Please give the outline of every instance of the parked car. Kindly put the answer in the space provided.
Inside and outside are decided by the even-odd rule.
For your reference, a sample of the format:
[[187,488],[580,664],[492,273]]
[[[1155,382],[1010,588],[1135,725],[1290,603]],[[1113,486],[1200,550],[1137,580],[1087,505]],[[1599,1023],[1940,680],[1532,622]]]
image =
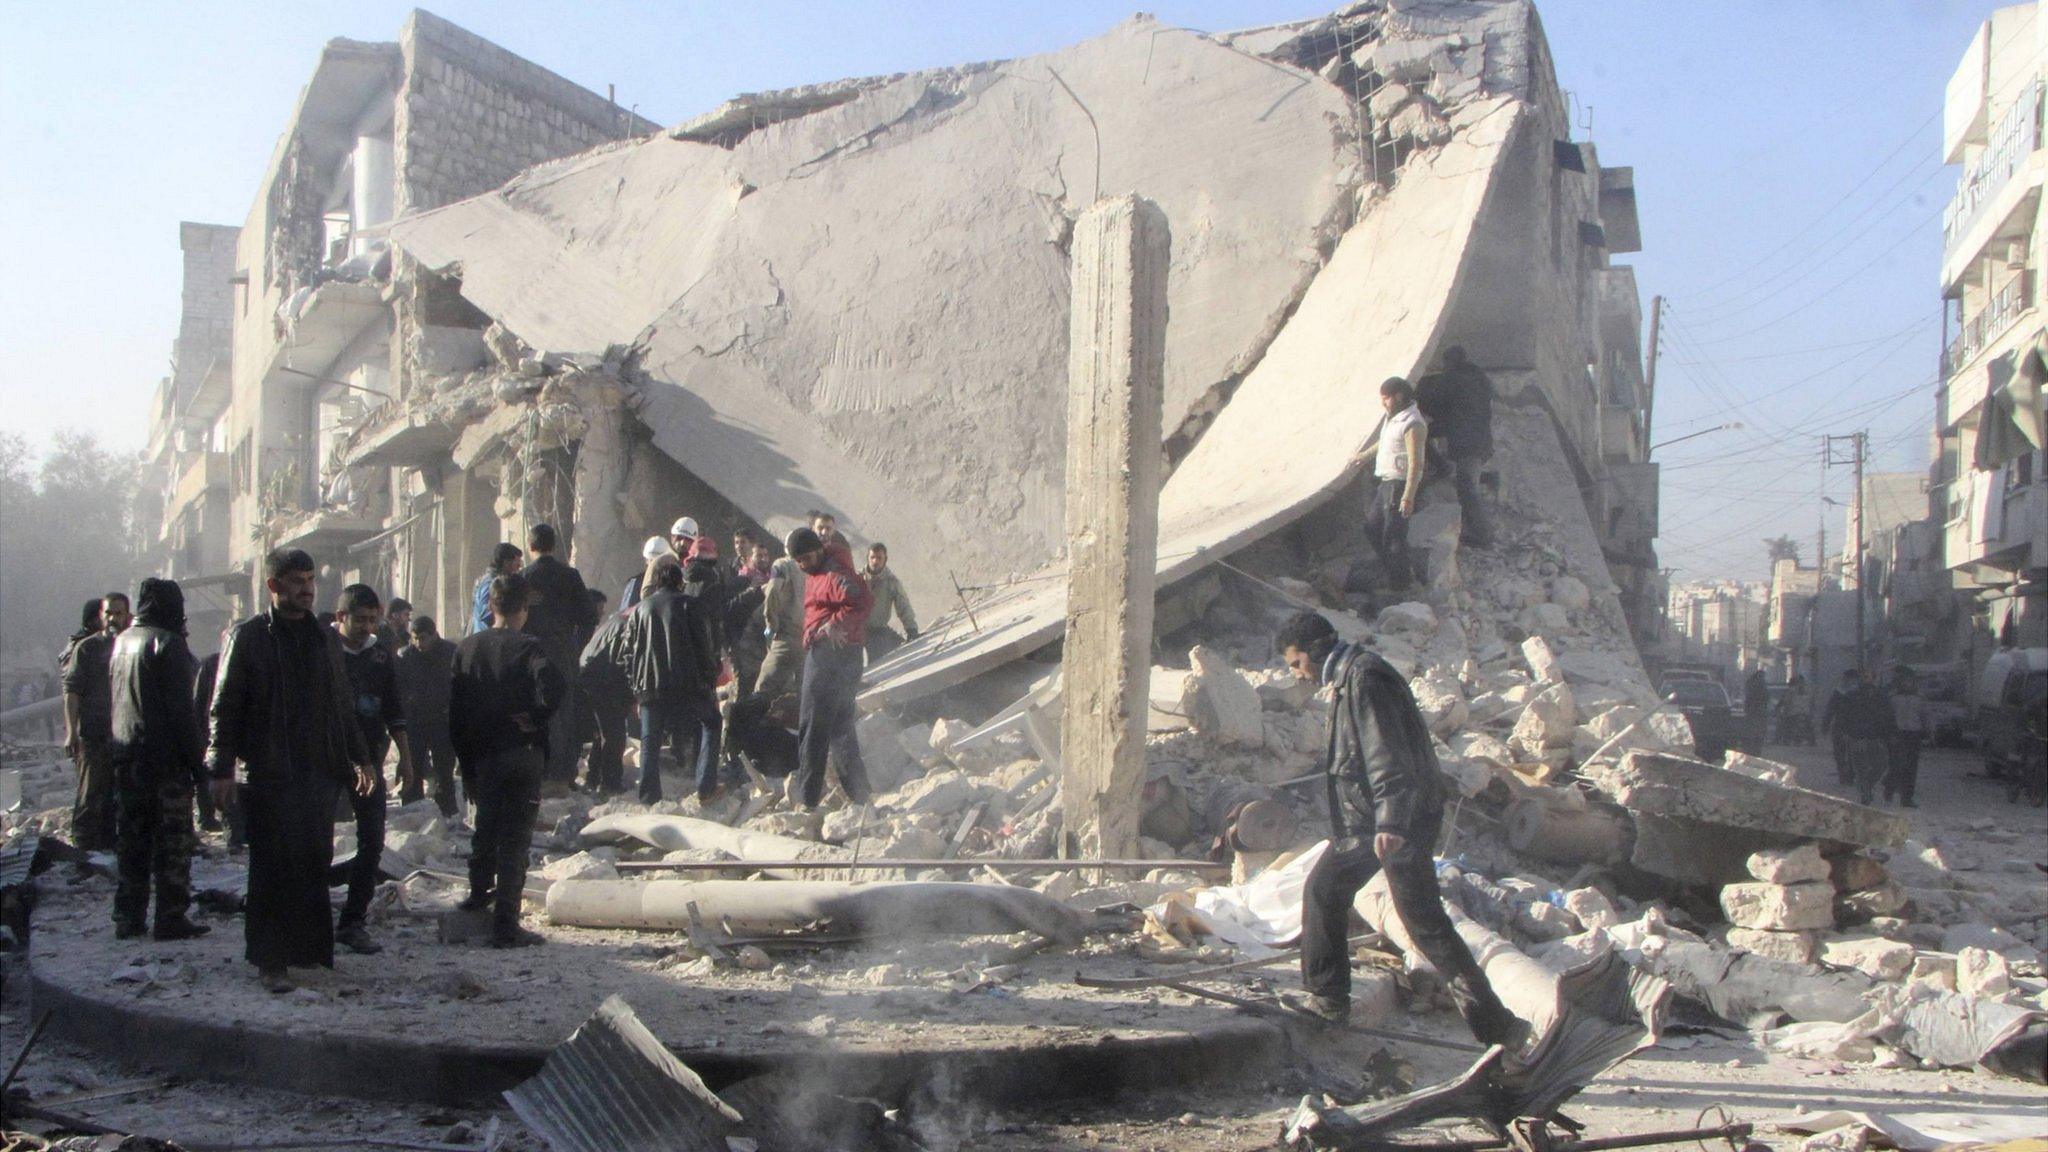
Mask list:
[[1717,762],[1739,741],[1736,718],[1727,692],[1720,684],[1704,679],[1681,678],[1674,680],[1666,678],[1663,696],[1683,713],[1692,731],[1698,756],[1708,762]]
[[1991,657],[1979,678],[1972,702],[1973,725],[1984,748],[1986,773],[1995,778],[2018,777],[2032,759],[2029,729],[2031,703],[2048,693],[2048,648],[2002,649]]

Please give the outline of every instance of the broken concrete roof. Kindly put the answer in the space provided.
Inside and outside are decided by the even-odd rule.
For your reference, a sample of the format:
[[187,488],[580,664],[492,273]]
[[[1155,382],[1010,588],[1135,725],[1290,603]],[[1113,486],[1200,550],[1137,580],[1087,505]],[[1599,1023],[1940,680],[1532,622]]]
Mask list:
[[[1436,152],[1417,157],[1388,194],[1370,205],[1346,234],[1281,334],[1161,490],[1158,571],[1162,586],[1288,524],[1359,474],[1382,417],[1376,385],[1389,376],[1411,376],[1424,366],[1455,300],[1499,157],[1521,119],[1516,103],[1505,96],[1468,109],[1466,129]],[[1065,585],[1056,579],[1022,583],[999,601],[976,605],[973,631],[930,631],[900,656],[871,670],[864,706],[886,706],[942,689],[1057,637],[1065,616]]]
[[[463,294],[533,347],[572,354],[636,345],[646,419],[657,445],[770,529],[789,527],[811,506],[832,509],[856,538],[887,540],[914,595],[928,605],[952,601],[951,570],[981,578],[1034,569],[1058,553],[1061,536],[1068,272],[1064,246],[1071,220],[1100,194],[1136,191],[1162,204],[1173,228],[1167,428],[1258,363],[1350,217],[1360,176],[1347,93],[1316,77],[1140,17],[1098,38],[1047,56],[852,85],[852,99],[732,137],[737,118],[705,130],[732,147],[666,135],[535,169],[498,192],[396,223],[392,239],[431,268],[460,270]],[[1368,277],[1372,256],[1351,258]]]

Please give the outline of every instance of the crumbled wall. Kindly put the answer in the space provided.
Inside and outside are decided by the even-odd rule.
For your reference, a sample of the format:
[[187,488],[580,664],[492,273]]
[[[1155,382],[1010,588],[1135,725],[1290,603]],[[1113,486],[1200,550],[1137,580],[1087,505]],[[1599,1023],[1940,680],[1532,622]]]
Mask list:
[[401,176],[400,213],[437,207],[496,188],[518,173],[544,161],[578,153],[607,142],[654,131],[656,125],[551,72],[450,23],[416,10],[400,36],[405,65],[395,116],[396,163]]
[[180,406],[197,389],[209,365],[231,346],[234,303],[235,252],[240,229],[230,226],[181,222],[180,234],[184,265],[180,328],[173,347],[175,399]]

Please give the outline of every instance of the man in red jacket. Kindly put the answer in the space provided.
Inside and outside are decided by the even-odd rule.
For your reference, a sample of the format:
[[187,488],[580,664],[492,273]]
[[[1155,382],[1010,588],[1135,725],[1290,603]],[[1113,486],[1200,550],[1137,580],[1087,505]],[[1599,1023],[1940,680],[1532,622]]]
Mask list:
[[864,665],[865,623],[874,602],[870,591],[853,566],[851,555],[843,541],[826,542],[811,528],[797,528],[786,539],[786,552],[805,573],[803,644],[805,655],[800,693],[799,746],[796,792],[807,812],[816,809],[823,796],[828,758],[837,768],[843,789],[852,803],[867,804],[871,792],[856,735],[857,712],[855,702]]

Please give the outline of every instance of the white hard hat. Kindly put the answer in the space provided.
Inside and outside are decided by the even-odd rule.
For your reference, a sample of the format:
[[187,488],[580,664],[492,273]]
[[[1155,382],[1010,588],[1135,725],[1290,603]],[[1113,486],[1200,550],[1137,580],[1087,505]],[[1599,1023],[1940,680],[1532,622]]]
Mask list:
[[647,539],[643,545],[642,554],[644,560],[652,560],[662,555],[671,554],[672,550],[668,541],[661,536],[652,536]]
[[685,516],[676,520],[669,531],[671,536],[681,536],[694,539],[700,535],[698,524],[693,518]]

